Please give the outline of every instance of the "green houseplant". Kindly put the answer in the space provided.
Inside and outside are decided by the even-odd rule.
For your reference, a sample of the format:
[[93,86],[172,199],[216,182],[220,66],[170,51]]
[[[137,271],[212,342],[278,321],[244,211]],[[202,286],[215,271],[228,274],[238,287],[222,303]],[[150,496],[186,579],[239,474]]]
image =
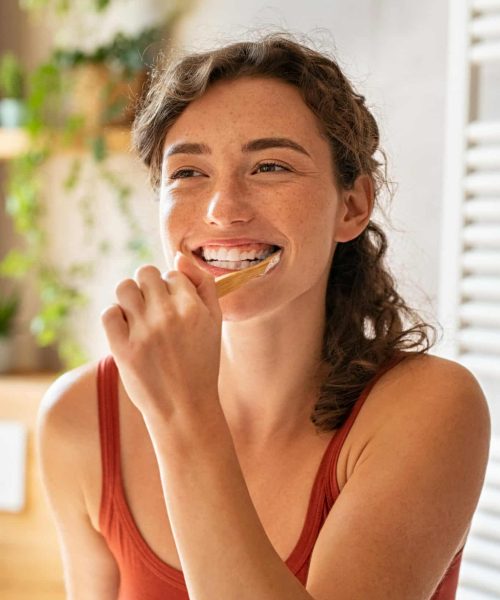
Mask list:
[[10,295],[5,295],[0,294],[0,373],[6,372],[10,369],[12,362],[12,343],[11,336],[14,326],[14,322],[19,309],[20,298],[16,291]]
[[5,127],[10,128],[19,127],[23,124],[25,112],[25,105],[23,100],[25,84],[25,77],[23,67],[15,55],[10,52],[6,52],[0,58],[0,127]]
[[[102,256],[110,252],[111,241],[99,236],[99,208],[93,193],[82,194],[82,172],[89,161],[93,162],[98,179],[112,194],[117,209],[128,232],[122,253],[128,254],[132,265],[152,259],[147,239],[131,209],[132,191],[125,178],[113,165],[111,153],[107,146],[106,127],[129,124],[133,116],[134,100],[130,101],[131,80],[138,77],[140,84],[135,91],[137,98],[145,84],[145,76],[156,51],[155,42],[160,40],[180,12],[172,13],[170,23],[140,31],[135,37],[118,33],[106,44],[87,51],[56,48],[47,60],[28,75],[27,114],[24,126],[30,138],[28,152],[10,162],[6,209],[23,241],[23,248],[12,248],[0,262],[0,275],[20,280],[29,273],[34,276],[40,307],[31,321],[30,327],[38,346],[55,345],[64,368],[74,368],[89,359],[73,334],[71,325],[80,310],[89,303],[87,287]],[[50,258],[47,250],[51,235],[44,222],[47,211],[47,200],[43,192],[44,172],[53,157],[58,156],[66,147],[68,151],[69,168],[59,176],[66,203],[73,202],[89,244],[79,259],[63,266]],[[104,83],[96,86],[102,93],[99,103],[89,114],[85,103],[75,104],[72,98],[82,96],[77,90],[82,68],[104,75]],[[79,149],[77,153],[73,152],[76,143]]]
[[[53,7],[58,13],[63,13],[69,10],[71,0],[18,0],[21,7],[27,10],[40,10],[46,8]],[[92,0],[94,7],[97,11],[103,11],[109,4],[111,0]]]

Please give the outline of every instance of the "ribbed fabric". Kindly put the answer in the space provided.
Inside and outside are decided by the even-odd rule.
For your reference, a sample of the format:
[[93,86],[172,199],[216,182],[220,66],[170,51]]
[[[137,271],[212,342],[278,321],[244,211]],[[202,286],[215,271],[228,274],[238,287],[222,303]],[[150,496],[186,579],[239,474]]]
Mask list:
[[[118,600],[190,600],[182,572],[163,562],[147,544],[135,523],[126,501],[120,467],[120,447],[118,397],[118,370],[111,354],[99,361],[97,384],[103,482],[99,521],[101,531],[119,567],[121,580]],[[365,387],[343,425],[333,436],[324,453],[313,484],[303,528],[295,547],[285,563],[305,587],[312,551],[321,528],[339,493],[336,477],[337,463],[341,448],[370,390],[381,375],[405,358],[405,354],[401,353],[388,362]],[[454,558],[431,600],[454,600],[457,586],[462,553],[462,549]]]

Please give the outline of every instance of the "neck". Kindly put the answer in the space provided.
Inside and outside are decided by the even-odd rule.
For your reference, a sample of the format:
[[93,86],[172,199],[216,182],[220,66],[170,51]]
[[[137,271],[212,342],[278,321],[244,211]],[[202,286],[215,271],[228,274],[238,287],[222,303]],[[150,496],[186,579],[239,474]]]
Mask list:
[[243,444],[254,447],[276,444],[294,438],[300,433],[314,433],[314,427],[309,418],[319,392],[317,373],[320,364],[325,320],[324,294],[305,294],[273,314],[245,321],[223,322],[219,392],[222,407],[233,435]]

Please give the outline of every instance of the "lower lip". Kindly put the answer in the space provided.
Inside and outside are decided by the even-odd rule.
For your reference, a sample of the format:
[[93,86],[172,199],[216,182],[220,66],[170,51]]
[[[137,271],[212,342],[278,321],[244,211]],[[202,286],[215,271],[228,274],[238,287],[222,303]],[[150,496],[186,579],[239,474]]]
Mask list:
[[[245,269],[234,270],[222,268],[214,266],[209,263],[205,261],[197,255],[193,253],[196,263],[203,269],[216,277],[218,277],[226,274],[238,272]],[[282,260],[282,256],[280,256],[280,260],[277,265],[272,268],[266,275],[268,275],[272,273],[278,269]]]

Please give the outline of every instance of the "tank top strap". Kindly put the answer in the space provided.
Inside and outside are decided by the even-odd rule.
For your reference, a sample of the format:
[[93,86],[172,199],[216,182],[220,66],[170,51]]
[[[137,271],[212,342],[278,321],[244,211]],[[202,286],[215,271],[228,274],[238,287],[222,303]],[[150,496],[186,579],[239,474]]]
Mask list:
[[97,389],[102,475],[102,488],[99,521],[101,532],[107,530],[111,517],[111,511],[115,488],[119,479],[120,457],[119,422],[118,387],[118,370],[111,354],[99,360],[97,374]]
[[328,450],[328,456],[325,462],[325,467],[328,472],[328,479],[330,483],[327,490],[329,504],[333,505],[340,492],[337,479],[337,472],[339,456],[344,443],[368,395],[376,383],[385,373],[398,364],[408,356],[408,353],[400,351],[394,355],[380,367],[378,371],[366,385],[353,406],[347,418],[335,434],[332,440],[332,444]]

